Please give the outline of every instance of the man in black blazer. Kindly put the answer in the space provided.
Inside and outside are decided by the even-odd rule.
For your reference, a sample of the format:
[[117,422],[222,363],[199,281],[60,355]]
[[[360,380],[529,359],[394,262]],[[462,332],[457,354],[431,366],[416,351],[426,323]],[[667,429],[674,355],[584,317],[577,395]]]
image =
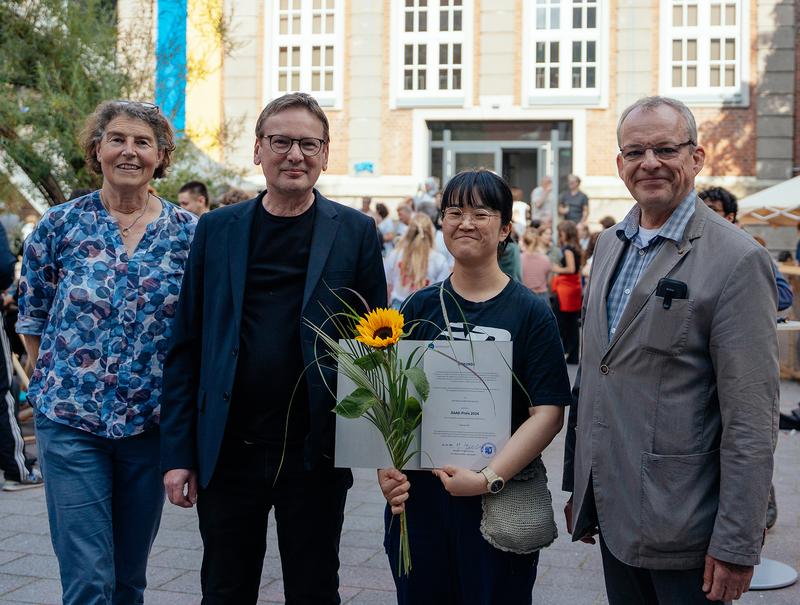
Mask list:
[[255,199],[208,213],[198,223],[178,305],[172,345],[165,363],[163,400],[161,412],[162,468],[167,494],[172,503],[187,508],[196,502],[204,551],[201,575],[204,605],[245,605],[257,601],[265,550],[268,512],[274,507],[286,603],[338,604],[338,551],[347,489],[353,484],[350,470],[333,468],[335,370],[325,361],[316,362],[325,352],[308,324],[323,326],[330,335],[339,337],[327,314],[342,310],[345,302],[358,311],[386,305],[386,283],[373,218],[324,198],[313,186],[328,163],[328,119],[313,97],[297,92],[276,99],[263,109],[256,126],[254,164],[262,166],[267,190]]

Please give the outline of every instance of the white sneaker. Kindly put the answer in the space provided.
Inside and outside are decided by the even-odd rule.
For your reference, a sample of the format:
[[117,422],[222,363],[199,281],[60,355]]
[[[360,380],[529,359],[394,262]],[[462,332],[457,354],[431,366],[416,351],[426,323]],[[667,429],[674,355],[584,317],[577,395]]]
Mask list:
[[38,468],[32,469],[27,477],[21,481],[6,480],[2,487],[3,491],[18,491],[35,488],[43,486],[43,478]]

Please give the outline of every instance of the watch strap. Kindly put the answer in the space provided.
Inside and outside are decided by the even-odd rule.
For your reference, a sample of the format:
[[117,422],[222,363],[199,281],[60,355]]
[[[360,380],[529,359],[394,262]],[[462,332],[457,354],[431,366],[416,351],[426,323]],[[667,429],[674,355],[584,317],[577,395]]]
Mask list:
[[487,466],[479,472],[486,478],[487,484],[487,488],[489,488],[491,493],[491,486],[499,481],[503,487],[505,482],[503,478],[496,473],[488,466]]

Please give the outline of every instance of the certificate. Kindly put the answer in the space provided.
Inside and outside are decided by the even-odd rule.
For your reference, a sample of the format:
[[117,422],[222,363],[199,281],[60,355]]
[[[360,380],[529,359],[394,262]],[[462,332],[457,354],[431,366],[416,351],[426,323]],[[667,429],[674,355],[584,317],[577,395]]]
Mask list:
[[[483,469],[508,440],[511,427],[512,343],[496,341],[471,342],[465,341],[421,341],[401,340],[397,351],[404,359],[419,347],[427,347],[422,364],[430,385],[430,395],[422,405],[423,417],[410,450],[416,452],[404,469],[414,470],[451,464],[477,470]],[[350,419],[337,416],[335,462],[336,467],[371,468],[385,468],[392,465],[381,434],[366,418]],[[341,400],[355,389],[355,385],[340,371],[337,386],[337,400]]]
[[478,470],[484,468],[509,439],[511,426],[512,343],[492,341],[476,342],[443,340],[432,343],[424,358],[424,368],[431,387],[430,395],[423,407],[423,420],[421,426],[421,467],[440,467],[447,464]]

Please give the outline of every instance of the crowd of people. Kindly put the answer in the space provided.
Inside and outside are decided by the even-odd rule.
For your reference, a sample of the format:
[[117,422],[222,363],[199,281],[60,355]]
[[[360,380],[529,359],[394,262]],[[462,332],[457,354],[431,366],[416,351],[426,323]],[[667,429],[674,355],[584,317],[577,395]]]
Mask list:
[[[512,185],[512,228],[499,259],[500,267],[510,278],[523,284],[551,307],[557,319],[559,331],[568,364],[577,364],[579,357],[579,328],[582,293],[589,276],[592,252],[599,232],[590,232],[588,224],[589,198],[580,189],[580,177],[571,174],[566,177],[567,188],[559,197],[556,237],[553,241],[553,222],[551,214],[544,212],[552,200],[552,179],[548,176],[543,177],[539,186],[534,189],[531,204],[522,201],[523,191]],[[375,219],[383,247],[384,261],[389,291],[389,302],[395,308],[400,309],[408,298],[421,288],[444,280],[453,268],[455,260],[445,244],[442,226],[442,193],[437,179],[431,176],[420,187],[416,195],[405,198],[396,208],[396,219],[391,216],[386,204],[381,201],[374,205],[371,197],[362,197],[361,212]],[[599,223],[604,229],[612,226],[617,222],[607,215]]]
[[[424,323],[416,338],[435,339],[451,333],[447,317],[458,317],[462,338],[487,331],[513,344],[512,436],[480,472],[451,465],[429,472],[379,469],[377,485],[387,500],[384,544],[402,605],[530,603],[541,553],[500,550],[483,538],[482,497],[498,497],[505,485],[534,464],[562,428],[569,405],[563,489],[571,494],[564,511],[573,541],[600,542],[608,598],[611,605],[726,603],[747,591],[763,543],[778,411],[776,310],[788,303],[780,275],[766,250],[733,224],[737,211],[722,189],[697,192],[694,180],[706,161],[693,116],[684,103],[664,97],[643,98],[627,108],[619,119],[617,167],[636,204],[622,221],[601,219],[602,233],[589,231],[589,200],[574,174],[554,204],[551,178],[544,177],[529,199],[493,172],[475,168],[455,175],[443,188],[431,177],[392,214],[387,205],[364,197],[360,211],[327,199],[314,186],[329,160],[330,125],[320,105],[306,93],[290,93],[268,103],[255,124],[254,162],[263,172],[265,187],[257,196],[229,190],[212,212],[208,188],[198,180],[184,184],[174,205],[158,196],[150,182],[167,171],[175,145],[171,125],[156,105],[129,101],[105,101],[88,119],[80,139],[88,166],[103,184],[47,211],[24,242],[16,328],[34,365],[27,396],[34,408],[40,467],[26,457],[19,438],[0,454],[9,488],[45,487],[48,516],[66,605],[143,603],[148,555],[158,530],[165,496],[176,507],[196,507],[204,549],[200,577],[204,605],[256,603],[266,548],[268,511],[274,509],[286,602],[302,604],[338,604],[339,543],[352,472],[334,466],[334,376],[311,325],[340,338],[330,313],[391,306]],[[400,511],[409,514],[414,561],[411,575],[400,575],[397,564]],[[8,414],[0,414],[0,444],[16,431],[9,371],[0,380]],[[0,232],[0,287],[9,284],[14,259]],[[571,391],[566,364],[580,363],[578,381]]]

